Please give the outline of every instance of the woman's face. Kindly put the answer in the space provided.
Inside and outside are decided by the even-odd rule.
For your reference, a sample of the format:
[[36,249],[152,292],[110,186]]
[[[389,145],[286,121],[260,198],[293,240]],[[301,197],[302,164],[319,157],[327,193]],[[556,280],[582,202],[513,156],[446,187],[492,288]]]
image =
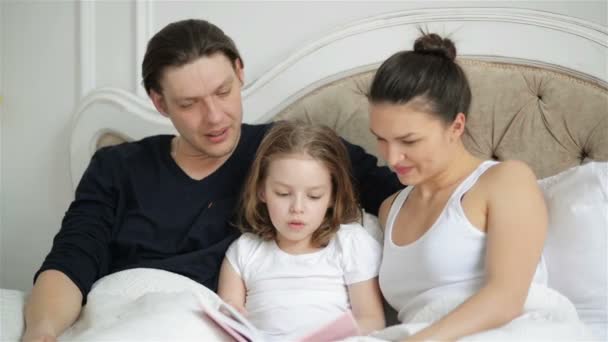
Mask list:
[[446,169],[454,149],[455,143],[459,139],[464,127],[464,115],[459,114],[452,124],[447,124],[437,115],[419,110],[410,104],[372,103],[370,107],[370,129],[377,138],[379,152],[396,174],[403,185],[415,185],[426,181]]

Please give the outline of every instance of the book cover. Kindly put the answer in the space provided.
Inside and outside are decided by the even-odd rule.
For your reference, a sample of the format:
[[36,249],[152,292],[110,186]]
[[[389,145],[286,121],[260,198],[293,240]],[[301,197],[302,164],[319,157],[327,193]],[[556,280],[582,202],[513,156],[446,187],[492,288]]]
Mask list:
[[[221,303],[217,309],[208,305],[203,302],[203,313],[215,323],[220,328],[224,331],[237,342],[264,342],[272,340],[256,328],[241,314],[231,306],[225,303]],[[319,342],[334,341],[361,334],[356,321],[350,310],[348,310],[334,320],[325,325],[298,339],[298,342]]]

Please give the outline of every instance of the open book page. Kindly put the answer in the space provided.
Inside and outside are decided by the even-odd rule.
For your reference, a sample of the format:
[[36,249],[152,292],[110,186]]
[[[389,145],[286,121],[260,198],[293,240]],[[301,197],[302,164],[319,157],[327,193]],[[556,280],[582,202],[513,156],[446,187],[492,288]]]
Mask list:
[[[269,336],[264,335],[261,331],[257,329],[241,314],[231,306],[225,303],[220,304],[219,308],[212,307],[205,303],[202,303],[204,314],[214,322],[230,336],[239,342],[247,342],[251,341],[258,342],[267,342],[274,339]],[[351,311],[346,311],[334,320],[297,340],[300,342],[315,342],[334,341],[361,334],[359,328]]]
[[247,342],[251,341],[260,342],[268,341],[268,338],[265,336],[257,329],[241,314],[231,306],[225,303],[221,303],[218,309],[203,303],[203,308],[204,314],[214,322],[229,335],[239,342]]

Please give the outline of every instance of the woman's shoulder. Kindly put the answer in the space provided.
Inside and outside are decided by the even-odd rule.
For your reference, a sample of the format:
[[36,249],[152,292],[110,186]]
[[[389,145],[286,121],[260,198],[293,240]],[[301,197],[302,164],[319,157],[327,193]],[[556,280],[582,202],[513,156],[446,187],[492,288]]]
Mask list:
[[487,186],[495,190],[497,188],[505,188],[515,183],[520,184],[523,182],[529,182],[531,181],[536,182],[536,176],[530,167],[525,162],[518,160],[507,160],[495,164],[488,169],[479,179],[488,185]]
[[485,172],[481,175],[477,183],[477,189],[482,191],[490,202],[493,202],[493,199],[502,201],[507,198],[512,198],[514,201],[522,196],[526,196],[535,192],[540,191],[538,186],[537,179],[533,171],[525,162],[517,160],[506,160],[492,166]]
[[400,189],[400,190],[394,193],[385,199],[382,203],[379,209],[378,218],[378,220],[380,224],[381,229],[384,230],[385,225],[390,209],[396,198],[403,189]]

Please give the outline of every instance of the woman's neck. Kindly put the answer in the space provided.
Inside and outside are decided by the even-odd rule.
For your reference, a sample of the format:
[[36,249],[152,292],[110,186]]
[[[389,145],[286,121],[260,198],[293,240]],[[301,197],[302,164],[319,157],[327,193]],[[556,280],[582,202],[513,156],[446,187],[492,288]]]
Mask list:
[[416,185],[417,190],[422,198],[433,198],[438,194],[447,191],[451,192],[455,186],[461,182],[477,168],[482,161],[482,160],[472,155],[460,144],[450,160],[442,170],[428,179],[421,183]]

